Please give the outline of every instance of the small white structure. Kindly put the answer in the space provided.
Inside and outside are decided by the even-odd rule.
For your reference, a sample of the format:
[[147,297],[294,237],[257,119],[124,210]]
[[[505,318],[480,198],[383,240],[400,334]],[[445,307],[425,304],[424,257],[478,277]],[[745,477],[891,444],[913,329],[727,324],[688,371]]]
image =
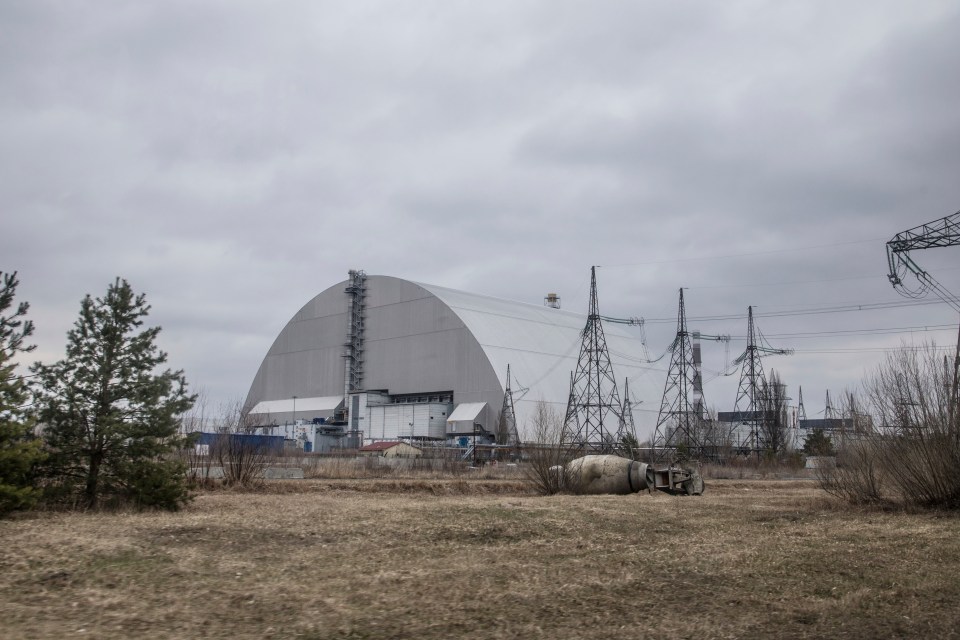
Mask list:
[[475,403],[465,403],[459,404],[447,419],[446,422],[447,426],[446,433],[451,436],[462,435],[470,435],[475,433],[475,424],[482,424],[478,421],[481,414],[487,406],[487,402],[477,402]]

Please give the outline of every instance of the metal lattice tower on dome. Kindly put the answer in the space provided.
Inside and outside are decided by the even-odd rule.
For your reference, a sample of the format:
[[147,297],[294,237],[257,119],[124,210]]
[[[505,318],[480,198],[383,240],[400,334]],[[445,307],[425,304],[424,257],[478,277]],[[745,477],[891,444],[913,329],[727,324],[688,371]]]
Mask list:
[[595,265],[591,270],[590,300],[587,322],[581,334],[581,345],[577,367],[572,376],[569,401],[565,414],[562,443],[573,452],[609,453],[617,449],[622,441],[624,433],[623,403],[620,398],[599,313],[595,271]]

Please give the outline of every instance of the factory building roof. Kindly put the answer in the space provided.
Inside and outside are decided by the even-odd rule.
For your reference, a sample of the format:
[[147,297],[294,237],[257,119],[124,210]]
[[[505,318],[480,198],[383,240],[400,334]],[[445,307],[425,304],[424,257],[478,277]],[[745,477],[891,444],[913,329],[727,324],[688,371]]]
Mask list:
[[472,421],[476,419],[487,403],[482,402],[478,403],[460,403],[447,419],[446,422]]
[[249,413],[259,415],[274,415],[282,413],[300,411],[314,413],[333,413],[343,402],[343,396],[325,396],[321,397],[288,398],[276,400],[261,401],[252,408]]

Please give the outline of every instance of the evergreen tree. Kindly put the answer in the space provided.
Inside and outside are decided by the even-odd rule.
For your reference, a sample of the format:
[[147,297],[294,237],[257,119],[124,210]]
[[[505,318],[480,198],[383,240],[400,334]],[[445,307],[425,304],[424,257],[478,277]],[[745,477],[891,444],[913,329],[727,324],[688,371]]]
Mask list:
[[49,367],[38,363],[33,367],[41,382],[36,404],[50,451],[51,478],[68,499],[74,499],[87,508],[96,508],[104,502],[111,504],[130,502],[139,507],[154,506],[176,510],[187,498],[183,466],[169,456],[183,443],[178,436],[178,417],[191,407],[196,397],[188,394],[183,371],[156,371],[168,358],[154,343],[161,328],[140,328],[150,309],[143,294],[136,295],[126,281],[117,278],[103,298],[84,297],[79,317],[68,334],[66,358]]
[[821,429],[816,429],[806,437],[803,447],[804,454],[810,456],[831,456],[835,455],[831,436],[827,434]]
[[33,333],[33,322],[24,319],[29,307],[28,303],[21,301],[12,312],[18,280],[16,272],[6,273],[0,272],[0,515],[16,509],[28,508],[35,503],[40,493],[33,485],[33,476],[37,465],[43,458],[40,441],[32,437],[33,424],[24,411],[28,398],[27,382],[15,373],[16,366],[13,360],[17,353],[25,353],[34,349],[33,345],[25,346],[23,341]]

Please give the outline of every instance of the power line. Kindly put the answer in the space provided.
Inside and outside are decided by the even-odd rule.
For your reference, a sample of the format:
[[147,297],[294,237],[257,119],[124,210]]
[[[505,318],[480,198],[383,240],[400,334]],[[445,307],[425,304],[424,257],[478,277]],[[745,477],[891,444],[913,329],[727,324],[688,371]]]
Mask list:
[[[769,334],[770,338],[789,338],[802,339],[824,337],[844,337],[854,335],[893,335],[903,333],[942,331],[946,330],[954,331],[957,325],[923,325],[919,326],[884,328],[868,329],[836,330],[813,332]],[[731,339],[743,340],[746,336],[732,336]]]
[[[845,281],[860,280],[875,280],[882,279],[882,276],[874,275],[866,275],[862,276],[852,276],[793,281],[771,282],[731,284],[710,285],[706,285],[687,287],[690,289],[708,289],[731,288],[773,287],[802,284],[808,284]],[[938,269],[938,271],[959,271],[960,267],[956,268]]]
[[816,349],[796,349],[794,353],[803,354],[834,354],[857,353],[879,353],[904,350],[915,351],[930,349],[937,351],[954,351],[955,345],[899,345],[895,347],[832,348]]
[[[878,310],[916,306],[941,305],[946,303],[939,300],[905,300],[887,302],[840,305],[829,307],[813,307],[807,308],[799,307],[793,310],[761,312],[754,313],[754,317],[788,317]],[[731,320],[742,320],[748,317],[744,314],[730,314],[692,317],[687,319],[692,322],[722,321]],[[659,324],[672,323],[676,320],[669,318],[645,318],[644,322]]]
[[808,251],[814,249],[861,244],[871,244],[877,242],[885,242],[885,238],[872,239],[806,246],[763,251],[721,255],[673,259],[608,265],[603,265],[603,268],[617,268],[688,262],[755,256],[778,254],[793,252]]

